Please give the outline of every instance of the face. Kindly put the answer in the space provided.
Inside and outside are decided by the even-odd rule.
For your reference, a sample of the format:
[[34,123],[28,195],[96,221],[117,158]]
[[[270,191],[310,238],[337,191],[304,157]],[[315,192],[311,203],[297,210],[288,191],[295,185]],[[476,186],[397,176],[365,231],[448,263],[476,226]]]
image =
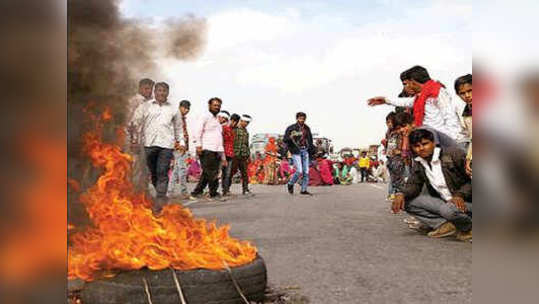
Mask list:
[[180,109],[180,112],[182,116],[184,116],[188,114],[190,110],[189,108],[181,106],[179,109]]
[[432,156],[435,146],[434,142],[427,139],[422,139],[421,141],[412,145],[412,148],[415,153],[422,158],[426,159]]
[[229,120],[224,117],[220,116],[218,116],[219,122],[222,124],[226,124],[228,121]]
[[393,122],[390,120],[386,120],[386,124],[388,129],[392,129],[393,127]]
[[409,96],[414,96],[416,93],[411,88],[410,80],[403,80],[402,82],[404,90]]
[[249,122],[242,120],[240,120],[239,125],[241,128],[246,128],[249,124]]
[[233,128],[237,126],[238,125],[238,121],[234,120],[230,120],[230,126]]
[[404,88],[406,92],[412,96],[414,96],[419,93],[421,92],[422,85],[416,81],[414,80],[406,80],[402,82],[405,86]]
[[301,116],[297,119],[297,122],[301,125],[303,125],[305,123],[306,119],[306,118],[307,117]]
[[139,94],[140,94],[146,98],[146,99],[150,99],[152,95],[152,92],[153,86],[147,84],[139,87]]
[[167,89],[161,86],[159,86],[155,88],[155,93],[154,91],[155,97],[155,99],[159,102],[165,102],[167,99],[169,93]]
[[215,115],[220,112],[221,106],[221,102],[214,100],[214,102],[213,100],[209,106],[209,111]]
[[462,85],[458,88],[458,94],[461,99],[468,104],[472,104],[472,84],[467,83]]

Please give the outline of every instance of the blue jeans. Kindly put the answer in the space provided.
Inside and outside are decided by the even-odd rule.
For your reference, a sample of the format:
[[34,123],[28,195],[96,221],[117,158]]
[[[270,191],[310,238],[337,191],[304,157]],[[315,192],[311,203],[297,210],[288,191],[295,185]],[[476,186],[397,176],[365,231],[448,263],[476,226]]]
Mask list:
[[293,186],[298,180],[301,173],[303,175],[301,187],[301,191],[307,191],[307,187],[309,183],[309,154],[307,149],[300,149],[300,153],[292,155],[293,164],[296,170],[293,176],[290,180],[288,184]]

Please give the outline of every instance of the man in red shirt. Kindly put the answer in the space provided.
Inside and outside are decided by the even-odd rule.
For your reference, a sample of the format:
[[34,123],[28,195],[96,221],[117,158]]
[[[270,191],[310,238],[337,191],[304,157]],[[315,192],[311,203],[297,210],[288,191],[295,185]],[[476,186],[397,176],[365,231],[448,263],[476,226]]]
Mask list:
[[223,139],[224,151],[227,161],[227,166],[222,167],[222,182],[221,184],[223,197],[229,195],[229,188],[230,190],[232,175],[231,177],[232,160],[234,156],[234,135],[233,130],[236,126],[240,118],[238,114],[233,114],[231,117],[227,111],[221,111],[218,115],[220,121],[222,125],[223,131]]

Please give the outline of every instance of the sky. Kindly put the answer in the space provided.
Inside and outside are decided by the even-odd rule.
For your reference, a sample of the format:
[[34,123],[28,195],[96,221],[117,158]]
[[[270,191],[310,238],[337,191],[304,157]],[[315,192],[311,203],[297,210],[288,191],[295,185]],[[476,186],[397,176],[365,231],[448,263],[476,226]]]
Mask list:
[[170,100],[188,99],[193,103],[189,120],[194,121],[207,109],[207,99],[218,95],[223,101],[223,109],[240,114],[249,114],[254,118],[249,128],[250,133],[283,133],[287,126],[295,122],[295,112],[302,111],[307,113],[307,122],[313,132],[332,139],[336,148],[349,147],[365,147],[371,144],[379,144],[385,133],[385,117],[393,108],[389,106],[368,107],[366,100],[374,95],[395,98],[402,88],[398,74],[416,64],[425,66],[432,77],[446,84],[456,103],[461,102],[452,90],[454,79],[472,71],[472,2],[461,0],[445,1],[397,0],[349,1],[340,0],[326,1],[253,1],[245,0],[219,1],[123,0],[120,4],[121,13],[127,18],[142,19],[156,27],[166,18],[190,15],[206,18],[208,23],[208,41],[204,53],[196,60],[187,62],[166,58],[157,59],[160,74],[171,87]]

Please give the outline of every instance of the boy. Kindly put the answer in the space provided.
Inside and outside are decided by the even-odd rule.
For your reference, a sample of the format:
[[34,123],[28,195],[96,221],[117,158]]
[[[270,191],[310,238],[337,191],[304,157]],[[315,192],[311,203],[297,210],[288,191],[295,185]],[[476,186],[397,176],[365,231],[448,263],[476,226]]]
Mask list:
[[457,94],[466,104],[466,106],[462,114],[463,124],[464,129],[466,133],[470,140],[470,143],[467,149],[466,164],[466,171],[470,177],[472,174],[472,111],[472,74],[467,74],[456,79],[454,86]]

